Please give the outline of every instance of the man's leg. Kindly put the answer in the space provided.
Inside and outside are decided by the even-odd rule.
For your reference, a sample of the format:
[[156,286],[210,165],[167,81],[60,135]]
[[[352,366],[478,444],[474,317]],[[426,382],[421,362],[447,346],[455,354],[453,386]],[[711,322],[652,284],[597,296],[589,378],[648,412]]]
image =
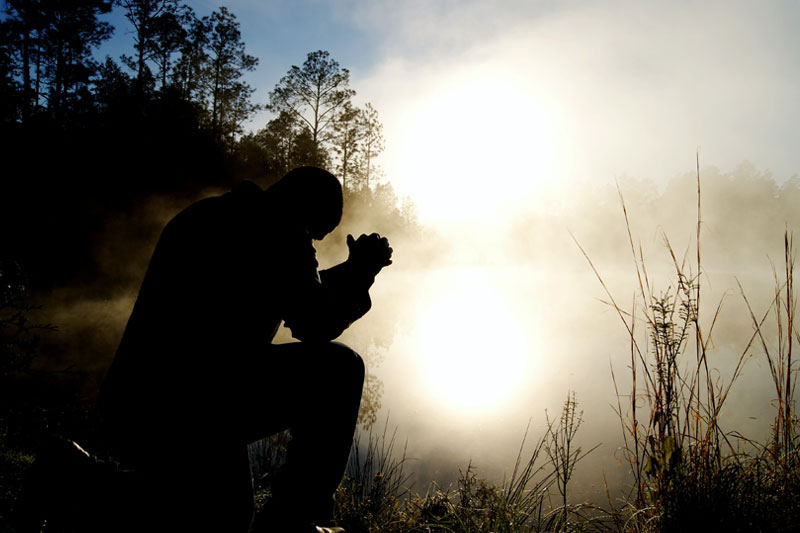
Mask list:
[[268,378],[246,411],[245,423],[250,439],[262,437],[281,429],[290,429],[292,439],[288,447],[286,463],[272,484],[273,499],[269,509],[276,511],[275,519],[324,523],[332,519],[333,495],[343,476],[349,455],[358,414],[365,372],[363,361],[359,355],[345,345],[337,343],[291,343],[274,346],[264,359],[266,368],[261,369]]
[[245,533],[249,530],[253,511],[252,481],[247,446],[223,421],[221,410],[224,405],[216,390],[209,386],[211,393],[201,400],[192,400],[196,395],[185,395],[179,402],[174,397],[160,409],[148,405],[140,413],[106,417],[108,439],[123,467],[135,469],[136,486],[131,488],[130,500],[119,504],[127,510],[134,524],[125,524],[127,531],[173,532],[178,531],[219,531]]
[[127,509],[129,516],[135,523],[121,525],[120,530],[131,531],[172,532],[181,531],[215,531],[237,533],[248,533],[253,513],[253,497],[249,458],[246,445],[223,438],[213,433],[186,433],[176,436],[173,431],[165,431],[137,447],[135,461],[124,466],[136,468],[137,488],[132,501],[120,502],[121,507]]

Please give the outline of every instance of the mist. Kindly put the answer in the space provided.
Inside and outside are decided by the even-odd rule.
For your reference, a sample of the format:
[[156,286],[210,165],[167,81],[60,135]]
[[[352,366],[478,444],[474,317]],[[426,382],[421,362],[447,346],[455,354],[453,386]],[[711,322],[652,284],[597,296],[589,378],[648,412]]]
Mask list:
[[[407,441],[422,486],[430,476],[452,482],[471,459],[494,482],[508,474],[529,419],[532,437],[542,436],[546,412],[556,417],[569,389],[575,391],[585,420],[579,437],[584,448],[603,443],[577,470],[579,492],[600,501],[605,475],[616,489],[624,486],[626,466],[617,452],[622,443],[611,371],[613,367],[625,395],[630,340],[603,289],[575,241],[583,247],[622,307],[630,309],[638,285],[620,198],[624,196],[636,247],[641,246],[656,294],[675,288],[676,280],[665,237],[676,252],[693,262],[697,220],[696,160],[700,163],[702,218],[701,230],[703,313],[712,313],[722,300],[722,311],[713,331],[714,365],[725,382],[754,329],[736,282],[738,278],[757,315],[765,311],[774,292],[773,264],[782,265],[784,229],[797,228],[795,127],[800,110],[795,101],[798,78],[796,11],[790,4],[755,5],[744,3],[508,3],[490,7],[479,2],[407,4],[390,8],[377,3],[354,1],[341,13],[378,38],[383,53],[374,68],[353,71],[357,83],[381,111],[389,144],[381,161],[399,192],[415,200],[423,224],[431,230],[421,245],[395,246],[396,263],[376,282],[373,312],[352,328],[358,330],[385,312],[399,318],[375,372],[383,382],[382,413]],[[460,338],[448,345],[447,335],[475,336],[482,347],[485,330],[497,341],[484,350],[489,362],[522,330],[527,357],[522,365],[507,361],[507,396],[481,407],[465,395],[493,395],[465,380],[460,410],[449,395],[450,384],[432,379],[429,360],[459,361]],[[726,408],[726,428],[760,440],[768,434],[774,393],[763,354],[754,350]],[[429,308],[444,309],[438,297],[460,310],[474,299],[460,330],[440,316],[443,338],[429,348],[419,342],[431,330]],[[480,305],[486,289],[502,303],[502,317]]]
[[[622,395],[630,394],[630,338],[582,251],[582,246],[620,306],[631,311],[638,284],[622,204],[623,198],[637,252],[641,249],[654,295],[676,290],[677,277],[667,242],[681,262],[696,263],[697,177],[690,169],[658,188],[652,181],[627,178],[614,185],[566,189],[559,208],[533,209],[495,233],[433,231],[415,242],[393,242],[395,261],[378,279],[373,289],[373,310],[341,337],[370,357],[370,370],[384,383],[378,426],[386,422],[408,446],[409,467],[421,491],[432,478],[447,486],[470,462],[495,483],[509,474],[529,421],[529,442],[543,436],[547,416],[557,418],[568,391],[575,391],[584,420],[578,443],[586,449],[602,444],[576,471],[575,498],[602,501],[605,479],[615,491],[625,488],[627,467],[618,453],[622,440],[612,368]],[[745,161],[729,172],[706,166],[700,171],[701,199],[702,306],[701,323],[708,330],[718,304],[722,308],[712,331],[712,371],[722,384],[730,381],[735,363],[754,331],[737,279],[759,318],[768,309],[775,292],[774,268],[782,268],[784,230],[800,227],[795,207],[800,184],[794,179],[780,183]],[[774,392],[762,349],[750,347],[744,369],[723,412],[723,427],[754,439],[766,438],[772,421]],[[433,257],[418,251],[441,243],[441,253]],[[641,346],[648,344],[645,324],[638,323]],[[522,360],[506,356],[522,347]],[[430,259],[418,264],[420,255]]]
[[[504,3],[498,8],[464,0],[456,3],[404,4],[387,12],[372,7],[354,11],[354,18],[379,37],[385,53],[372,69],[353,72],[356,83],[382,112],[388,143],[383,162],[401,192],[417,197],[422,217],[442,218],[441,206],[428,201],[429,189],[458,184],[468,188],[481,187],[486,176],[500,188],[514,180],[514,193],[496,199],[504,211],[565,182],[610,182],[624,175],[663,182],[693,166],[695,150],[700,147],[702,162],[731,169],[746,159],[783,180],[797,173],[797,160],[789,145],[800,110],[794,101],[800,75],[797,58],[796,6],[784,2],[760,7],[746,2],[652,2],[645,4],[632,2]],[[486,208],[484,203],[469,206],[473,213]],[[522,183],[528,183],[524,196],[519,194]],[[361,7],[375,3],[353,2]]]

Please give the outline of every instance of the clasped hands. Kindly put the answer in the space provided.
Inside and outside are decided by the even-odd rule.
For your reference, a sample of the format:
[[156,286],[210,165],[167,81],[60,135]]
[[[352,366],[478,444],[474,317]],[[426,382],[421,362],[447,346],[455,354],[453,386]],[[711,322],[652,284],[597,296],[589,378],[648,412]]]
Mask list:
[[358,239],[354,239],[352,235],[348,234],[346,240],[349,251],[348,261],[356,265],[366,273],[373,276],[377,275],[383,267],[392,264],[391,256],[393,251],[386,237],[381,237],[378,233],[373,233],[369,235],[363,234],[358,237]]

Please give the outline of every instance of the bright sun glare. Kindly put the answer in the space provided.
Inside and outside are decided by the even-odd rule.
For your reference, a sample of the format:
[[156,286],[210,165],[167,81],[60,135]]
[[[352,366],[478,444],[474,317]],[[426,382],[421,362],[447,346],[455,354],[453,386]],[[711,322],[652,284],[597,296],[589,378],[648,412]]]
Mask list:
[[518,317],[513,314],[506,299],[488,282],[492,274],[482,269],[463,269],[451,274],[450,281],[425,308],[418,325],[417,336],[425,385],[436,403],[452,410],[470,412],[492,412],[514,397],[526,380],[533,355],[528,338]]
[[526,88],[522,81],[516,81],[503,72],[480,71],[467,74],[444,83],[414,109],[410,109],[405,122],[405,133],[400,150],[399,172],[423,219],[462,222],[469,220],[497,217],[531,196],[539,182],[546,181],[551,171],[552,155],[547,120],[532,91]]

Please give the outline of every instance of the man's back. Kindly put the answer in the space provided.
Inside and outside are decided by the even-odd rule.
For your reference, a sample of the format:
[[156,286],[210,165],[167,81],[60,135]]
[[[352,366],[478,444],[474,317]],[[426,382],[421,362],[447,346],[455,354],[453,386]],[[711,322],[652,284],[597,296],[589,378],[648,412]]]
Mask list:
[[[164,412],[171,406],[210,397],[224,382],[228,370],[237,368],[237,358],[248,357],[266,346],[280,323],[281,271],[300,259],[296,253],[284,253],[289,234],[260,209],[261,190],[253,184],[247,184],[232,192],[199,201],[178,214],[165,228],[156,247],[112,366],[103,385],[103,406],[110,418],[135,409],[138,418]],[[282,256],[280,260],[272,258],[273,254]]]

